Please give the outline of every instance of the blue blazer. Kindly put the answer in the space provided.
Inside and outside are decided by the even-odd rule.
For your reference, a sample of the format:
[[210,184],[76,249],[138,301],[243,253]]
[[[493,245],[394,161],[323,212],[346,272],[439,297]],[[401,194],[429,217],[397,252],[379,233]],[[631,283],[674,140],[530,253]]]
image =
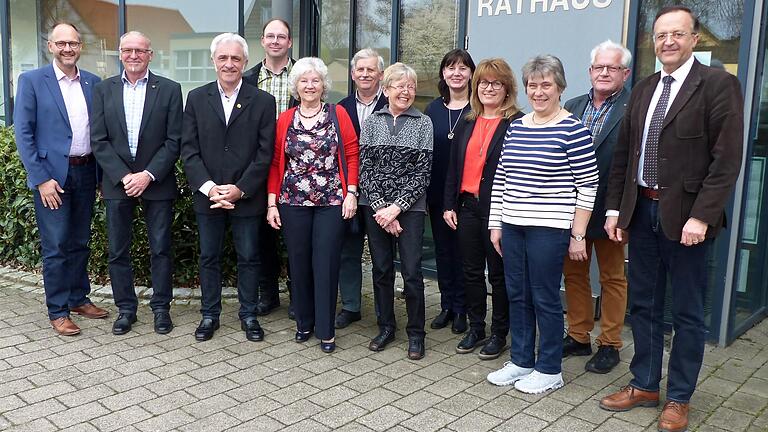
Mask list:
[[[13,117],[17,149],[27,172],[27,184],[30,189],[36,189],[38,185],[53,178],[63,187],[66,181],[69,165],[68,160],[72,137],[72,132],[62,94],[52,64],[44,67],[23,73],[19,76]],[[93,86],[101,80],[96,75],[80,69],[80,80],[87,105],[90,111]]]

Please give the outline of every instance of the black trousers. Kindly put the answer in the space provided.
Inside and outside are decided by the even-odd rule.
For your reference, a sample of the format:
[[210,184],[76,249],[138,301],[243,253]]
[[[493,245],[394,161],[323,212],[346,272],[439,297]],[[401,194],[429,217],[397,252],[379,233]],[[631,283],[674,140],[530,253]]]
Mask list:
[[429,206],[429,214],[434,243],[438,285],[441,296],[441,309],[457,313],[466,313],[464,282],[463,279],[461,251],[459,247],[457,233],[446,224],[443,218],[443,209],[439,206]]
[[481,208],[479,201],[475,198],[462,195],[458,215],[458,234],[459,242],[462,252],[462,265],[464,273],[464,285],[468,316],[471,330],[485,332],[487,307],[486,266],[488,270],[488,281],[492,288],[492,299],[491,333],[505,338],[509,330],[509,306],[505,284],[503,262],[502,258],[495,250],[490,240],[490,234],[488,228],[488,220]]
[[365,206],[366,226],[373,267],[372,271],[375,303],[377,311],[377,322],[381,331],[386,328],[395,329],[396,325],[394,309],[394,290],[395,274],[394,263],[396,246],[399,254],[401,274],[403,278],[406,307],[408,319],[406,329],[409,338],[425,338],[425,302],[423,276],[421,268],[423,239],[425,216],[424,212],[412,211],[403,213],[397,218],[403,230],[398,237],[389,234],[380,227],[373,217],[375,213],[369,206]]
[[280,232],[269,226],[264,217],[260,217],[260,231],[258,247],[259,251],[259,270],[258,291],[259,301],[263,303],[272,304],[279,304],[279,277],[281,273],[282,261],[279,240]]
[[334,338],[335,332],[334,321],[337,296],[341,249],[345,232],[345,225],[341,212],[341,206],[302,206],[280,205],[279,210],[283,228],[283,234],[287,249],[292,283],[292,298],[298,331],[304,332],[314,330],[317,337],[326,340]]

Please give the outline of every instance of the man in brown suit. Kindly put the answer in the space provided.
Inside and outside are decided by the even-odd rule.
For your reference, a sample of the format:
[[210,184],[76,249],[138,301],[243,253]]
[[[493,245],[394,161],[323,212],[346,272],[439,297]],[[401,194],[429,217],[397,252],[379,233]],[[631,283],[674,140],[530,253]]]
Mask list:
[[635,351],[630,367],[633,377],[628,386],[600,401],[600,407],[613,411],[626,411],[639,406],[658,406],[661,379],[664,331],[664,302],[667,277],[671,279],[674,336],[669,360],[666,402],[658,423],[659,431],[684,431],[688,424],[688,403],[694,391],[702,361],[705,341],[704,298],[707,285],[707,257],[715,236],[725,223],[724,208],[740,170],[743,136],[743,98],[738,80],[727,72],[702,65],[691,56],[699,38],[699,21],[688,8],[679,6],[663,7],[655,18],[653,38],[656,56],[663,65],[662,71],[639,82],[635,87],[625,114],[611,168],[606,203],[606,230],[612,240],[620,241],[629,236],[629,270],[630,312]]

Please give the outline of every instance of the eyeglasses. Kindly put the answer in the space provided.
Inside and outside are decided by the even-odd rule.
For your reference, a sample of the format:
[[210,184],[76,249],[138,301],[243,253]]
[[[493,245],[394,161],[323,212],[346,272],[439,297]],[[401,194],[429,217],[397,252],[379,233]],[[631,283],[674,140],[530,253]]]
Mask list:
[[281,42],[287,41],[288,39],[288,35],[286,34],[275,34],[269,33],[271,34],[267,34],[263,35],[263,38],[269,40],[275,40],[275,39]]
[[132,55],[143,56],[152,53],[152,49],[148,49],[126,48],[121,48],[120,50],[121,54],[126,55]]
[[498,90],[502,89],[503,85],[504,84],[500,81],[496,80],[491,82],[486,80],[480,80],[478,83],[478,87],[481,89],[486,89],[490,85],[493,90]]
[[82,46],[82,42],[78,41],[49,41],[51,42],[59,49],[64,49],[68,46],[72,49],[77,49],[81,47]]
[[590,68],[592,72],[601,73],[605,70],[607,69],[609,73],[615,73],[619,71],[624,69],[624,67],[622,66],[600,65],[591,65]]
[[401,93],[405,91],[411,92],[415,92],[416,88],[416,85],[412,84],[408,84],[407,86],[400,85],[394,86],[388,86],[391,88]]
[[663,32],[654,34],[653,37],[656,42],[665,42],[670,36],[674,40],[681,40],[690,34],[693,35],[698,34],[694,32],[676,31],[672,32]]

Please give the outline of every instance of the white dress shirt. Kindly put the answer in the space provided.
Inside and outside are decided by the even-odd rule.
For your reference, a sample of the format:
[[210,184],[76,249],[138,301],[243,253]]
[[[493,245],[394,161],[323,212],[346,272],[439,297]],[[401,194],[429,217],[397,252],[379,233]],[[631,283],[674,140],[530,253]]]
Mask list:
[[72,133],[71,148],[70,146],[69,156],[84,156],[91,153],[90,138],[90,133],[88,108],[81,85],[79,67],[75,77],[71,80],[54,62],[53,67],[64,101]]
[[128,79],[125,70],[123,73],[121,79],[123,83],[123,97],[129,148],[131,155],[134,160],[136,156],[138,147],[138,140],[145,102],[146,92],[146,87],[148,82],[149,70],[147,69],[144,76],[136,81],[133,85]]
[[[221,100],[225,115],[225,122],[228,124],[238,95],[242,84],[242,78],[235,88],[231,96],[227,96],[220,83],[217,80],[217,84]],[[198,190],[206,196],[208,196],[210,191],[217,184],[211,180],[204,183]]]

